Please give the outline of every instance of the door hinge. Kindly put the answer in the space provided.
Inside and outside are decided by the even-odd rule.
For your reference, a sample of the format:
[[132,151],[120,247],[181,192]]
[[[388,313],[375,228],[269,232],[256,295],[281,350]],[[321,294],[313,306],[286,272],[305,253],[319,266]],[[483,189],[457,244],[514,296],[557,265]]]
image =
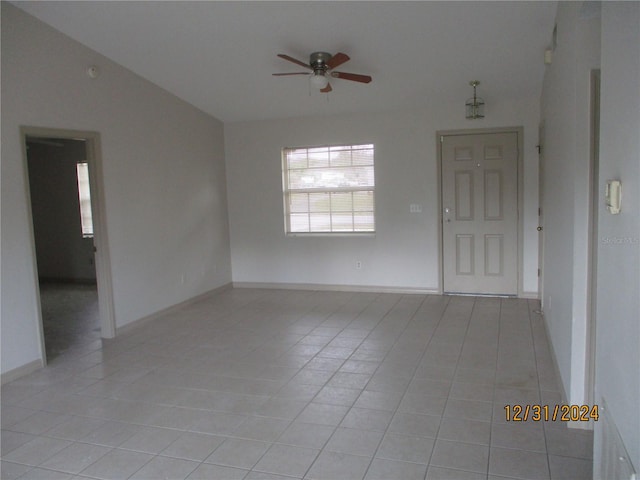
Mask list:
[[541,216],[541,209],[539,206],[538,211],[538,216]]
[[440,143],[443,143],[444,139],[444,136],[440,136]]
[[541,269],[538,268],[537,272],[537,276],[540,277],[541,275]]

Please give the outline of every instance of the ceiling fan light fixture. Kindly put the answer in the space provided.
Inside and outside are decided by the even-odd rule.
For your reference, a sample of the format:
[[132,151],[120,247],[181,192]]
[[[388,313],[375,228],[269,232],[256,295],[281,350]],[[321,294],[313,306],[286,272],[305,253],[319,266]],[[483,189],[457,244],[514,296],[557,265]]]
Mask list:
[[314,88],[321,90],[327,87],[329,80],[327,76],[326,76],[324,72],[314,72],[310,77],[310,85]]

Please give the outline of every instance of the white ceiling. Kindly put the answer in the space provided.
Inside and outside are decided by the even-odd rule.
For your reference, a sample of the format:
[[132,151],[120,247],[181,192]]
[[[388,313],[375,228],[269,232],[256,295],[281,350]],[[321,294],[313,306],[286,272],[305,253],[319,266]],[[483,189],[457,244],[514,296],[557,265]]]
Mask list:
[[[20,8],[100,53],[225,122],[358,112],[370,112],[430,106],[435,99],[460,101],[462,111],[464,100],[473,93],[468,83],[472,78],[482,81],[477,93],[487,100],[540,95],[544,67],[542,54],[550,42],[557,2],[532,1],[464,2],[336,2],[332,1],[298,2],[237,1],[225,2],[112,2],[108,1],[60,2],[30,2],[14,2]],[[368,85],[337,79],[332,80],[333,90],[329,95],[310,93],[306,76],[274,77],[270,73],[305,71],[300,67],[276,57],[279,52],[306,61],[312,51],[345,52],[352,58],[336,70],[372,75],[373,81]]]

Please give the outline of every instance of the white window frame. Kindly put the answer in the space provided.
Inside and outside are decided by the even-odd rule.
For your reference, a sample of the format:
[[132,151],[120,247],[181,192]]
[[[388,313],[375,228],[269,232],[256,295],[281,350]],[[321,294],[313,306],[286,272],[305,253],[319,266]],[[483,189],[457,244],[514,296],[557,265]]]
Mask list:
[[[283,195],[284,205],[284,222],[285,234],[289,236],[374,236],[376,232],[375,197],[375,145],[371,143],[365,144],[350,144],[291,147],[282,148]],[[292,186],[290,179],[291,172],[296,171],[300,173],[307,172],[339,173],[342,169],[345,173],[353,173],[359,169],[366,174],[363,176],[369,180],[360,179],[360,184],[344,185],[317,185],[301,188]],[[292,212],[292,194],[302,198],[306,193],[308,202],[311,194],[326,195],[329,203],[328,211],[314,211],[310,204],[306,211]],[[333,158],[332,153],[338,152],[349,152],[351,164],[344,164],[344,158],[340,164],[331,165],[331,159],[327,165],[317,166],[310,166],[309,161],[313,153],[321,153],[323,149],[327,150],[328,159]],[[315,229],[312,220],[313,213],[320,215],[329,216],[329,224],[328,228]],[[304,217],[305,212],[308,216],[307,230],[292,228],[292,219],[295,214]],[[371,150],[371,163],[353,163],[354,152]],[[300,158],[300,154],[306,150],[307,167],[296,166],[292,167],[289,160],[294,153]],[[334,207],[333,198],[349,198],[344,194],[351,194],[350,207]],[[336,222],[334,227],[334,218],[347,218],[351,215],[351,228]],[[360,197],[361,206],[364,199],[365,208],[371,205],[370,209],[359,210],[356,206],[358,193],[366,195]],[[360,217],[361,222],[359,226],[356,217]]]
[[91,203],[91,197],[89,179],[89,166],[87,161],[76,163],[76,169],[78,189],[78,194],[80,211],[81,229],[83,238],[94,238],[94,232]]

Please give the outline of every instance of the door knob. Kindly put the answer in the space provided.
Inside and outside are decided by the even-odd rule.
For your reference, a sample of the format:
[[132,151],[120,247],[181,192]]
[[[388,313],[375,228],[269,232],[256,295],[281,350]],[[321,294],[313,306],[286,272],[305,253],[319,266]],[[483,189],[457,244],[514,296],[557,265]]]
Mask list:
[[538,226],[537,229],[537,231],[542,231],[543,229],[543,227],[542,226]]

